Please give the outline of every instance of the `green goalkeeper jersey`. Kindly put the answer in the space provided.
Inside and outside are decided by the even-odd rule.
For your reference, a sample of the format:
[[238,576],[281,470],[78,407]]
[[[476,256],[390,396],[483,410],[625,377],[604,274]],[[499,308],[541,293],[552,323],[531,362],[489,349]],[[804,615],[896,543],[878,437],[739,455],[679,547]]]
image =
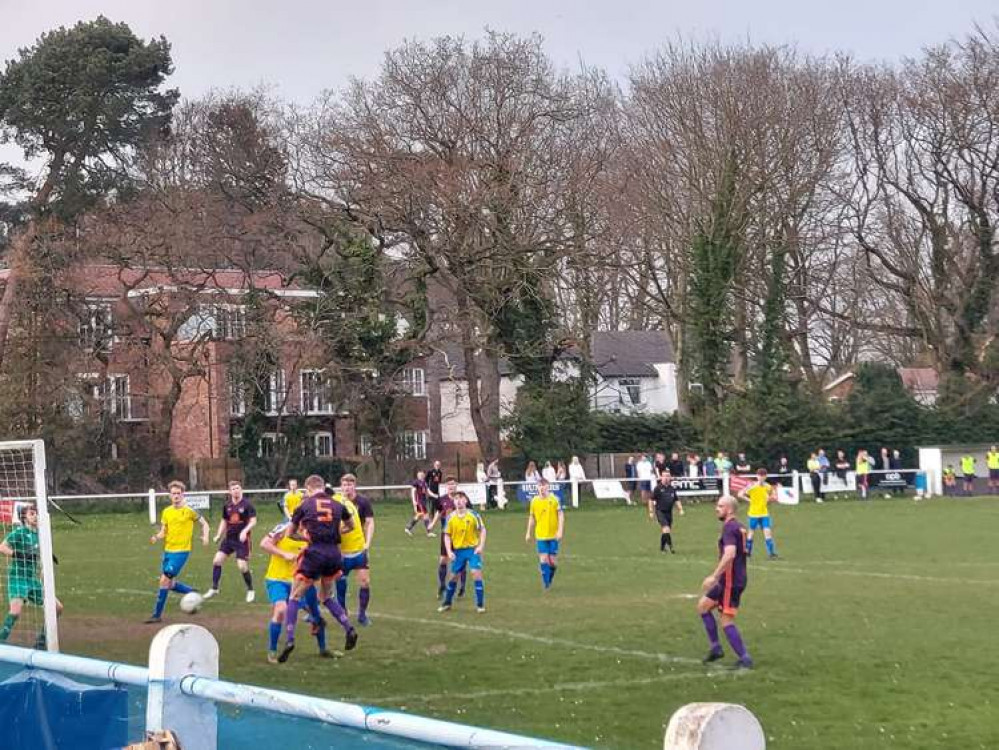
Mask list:
[[8,577],[21,579],[34,580],[38,578],[39,545],[39,537],[37,532],[24,525],[17,527],[8,534],[4,541],[13,551]]

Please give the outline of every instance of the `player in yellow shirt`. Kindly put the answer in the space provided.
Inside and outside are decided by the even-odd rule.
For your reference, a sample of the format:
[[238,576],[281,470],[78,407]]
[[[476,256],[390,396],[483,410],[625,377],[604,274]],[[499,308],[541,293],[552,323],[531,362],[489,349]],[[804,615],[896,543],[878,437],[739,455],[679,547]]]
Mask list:
[[173,481],[168,486],[171,504],[162,511],[159,532],[151,537],[150,543],[155,544],[160,540],[165,540],[158,594],[152,616],[145,621],[148,624],[161,622],[162,614],[170,590],[182,595],[195,590],[189,586],[176,580],[187,561],[191,551],[194,526],[195,522],[200,523],[202,531],[202,544],[207,547],[209,540],[210,528],[207,521],[194,510],[186,505],[184,494],[185,486],[181,481]]
[[990,491],[994,493],[999,492],[999,451],[995,445],[992,445],[986,455],[986,464],[988,471],[988,484]]
[[298,480],[295,478],[288,478],[288,491],[284,494],[283,499],[282,510],[286,518],[290,519],[296,509],[302,503],[304,495],[298,485]]
[[466,567],[470,569],[473,577],[477,612],[484,613],[484,584],[482,574],[482,555],[486,539],[486,530],[481,518],[477,513],[468,510],[469,497],[463,492],[457,491],[451,495],[455,503],[455,511],[450,514],[445,528],[444,541],[447,557],[451,564],[451,578],[447,585],[444,601],[437,611],[442,612],[450,610],[456,592],[460,574]]
[[764,467],[757,470],[757,482],[738,492],[738,498],[749,503],[749,509],[747,514],[749,529],[746,547],[747,555],[751,555],[753,542],[753,534],[755,529],[759,528],[763,530],[769,559],[773,560],[778,558],[773,537],[769,512],[769,503],[776,501],[777,497],[776,485],[767,484],[767,471]]
[[349,531],[342,532],[340,548],[343,561],[343,574],[336,582],[336,597],[342,608],[347,609],[348,575],[356,569],[359,587],[358,598],[359,605],[357,623],[364,626],[371,624],[367,612],[370,601],[370,570],[368,553],[372,543],[375,526],[373,507],[369,499],[357,493],[356,476],[352,474],[344,474],[340,481],[340,491],[334,498],[343,504],[353,523],[353,528]]
[[545,591],[549,589],[557,569],[556,561],[559,550],[559,545],[564,533],[564,514],[558,498],[550,492],[549,480],[541,479],[538,483],[538,494],[530,502],[525,540],[530,542],[532,530],[534,531],[542,582]]
[[[269,628],[269,647],[266,660],[273,664],[278,663],[277,646],[284,623],[288,600],[292,587],[296,565],[300,554],[307,546],[309,542],[287,536],[285,532],[290,522],[282,522],[263,538],[260,547],[270,555],[265,577],[265,584],[269,600],[272,606]],[[325,622],[321,616],[317,593],[314,585],[305,592],[304,601],[307,606],[321,657],[328,658],[332,656],[326,645]]]

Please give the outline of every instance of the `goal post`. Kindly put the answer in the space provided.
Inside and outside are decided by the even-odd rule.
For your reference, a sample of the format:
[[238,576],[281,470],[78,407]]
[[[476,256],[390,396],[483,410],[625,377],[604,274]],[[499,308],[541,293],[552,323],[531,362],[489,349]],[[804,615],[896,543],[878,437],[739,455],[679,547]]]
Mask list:
[[[1,640],[28,645],[44,643],[48,651],[59,651],[53,544],[46,481],[46,463],[45,446],[42,440],[0,441],[0,540],[7,545],[7,552],[0,556],[0,630]],[[24,522],[29,505],[37,509],[37,530],[31,530]],[[14,601],[20,602],[20,613],[15,618]]]

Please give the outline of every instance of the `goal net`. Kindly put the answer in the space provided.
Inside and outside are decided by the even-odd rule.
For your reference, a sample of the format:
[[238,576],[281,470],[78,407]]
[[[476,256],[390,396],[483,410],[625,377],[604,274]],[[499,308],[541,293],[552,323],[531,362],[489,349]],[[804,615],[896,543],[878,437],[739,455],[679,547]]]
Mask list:
[[45,485],[45,449],[42,440],[26,441],[0,441],[0,603],[0,643],[58,651],[54,565],[49,509]]

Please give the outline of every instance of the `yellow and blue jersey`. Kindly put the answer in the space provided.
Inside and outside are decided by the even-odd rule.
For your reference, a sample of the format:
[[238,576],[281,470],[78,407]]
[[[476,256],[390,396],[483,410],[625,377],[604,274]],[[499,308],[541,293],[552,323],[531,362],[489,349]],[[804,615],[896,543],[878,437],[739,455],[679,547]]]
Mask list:
[[529,511],[535,523],[535,536],[538,541],[545,541],[557,538],[559,522],[559,514],[562,512],[558,498],[550,493],[546,496],[535,496],[530,503]]
[[468,549],[477,547],[481,538],[481,533],[484,529],[484,525],[479,515],[472,511],[466,511],[462,513],[455,512],[450,515],[444,532],[450,537],[453,550]]
[[748,517],[763,517],[769,515],[769,501],[772,489],[767,483],[761,484],[754,484],[745,491],[749,499],[749,504]]
[[295,510],[301,505],[304,496],[302,490],[297,490],[286,492],[283,499],[285,512],[289,519],[293,515]]
[[191,508],[185,505],[177,507],[170,505],[161,512],[160,522],[165,529],[165,535],[164,552],[190,552],[192,548],[192,540],[194,525],[200,518],[199,514]]
[[[278,555],[271,554],[265,576],[269,580],[289,582],[293,580],[296,564],[295,560],[290,561]],[[281,523],[270,532],[270,537],[278,549],[298,555],[307,547],[308,542],[291,538],[284,535],[289,523]]]

